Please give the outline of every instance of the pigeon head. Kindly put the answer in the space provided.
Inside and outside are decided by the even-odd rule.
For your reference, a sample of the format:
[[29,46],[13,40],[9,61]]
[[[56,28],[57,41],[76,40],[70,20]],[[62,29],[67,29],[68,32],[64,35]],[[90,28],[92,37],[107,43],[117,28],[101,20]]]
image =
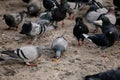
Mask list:
[[80,17],[78,17],[75,19],[76,25],[78,25],[83,22],[83,19]]
[[101,79],[94,77],[90,76],[86,76],[84,80],[101,80]]
[[111,23],[109,19],[108,20],[108,16],[107,18],[104,14],[99,18],[102,20],[103,24],[107,24],[106,25]]
[[29,21],[25,21],[22,27],[22,29],[20,33],[21,34],[27,34],[25,35],[29,34],[32,29],[32,23]]
[[4,14],[3,16],[3,20],[6,19],[4,20],[8,19],[10,19],[14,18],[10,15]]
[[40,10],[38,6],[34,4],[32,4],[27,7],[28,13],[30,16],[37,16]]
[[75,20],[75,22],[82,21],[84,20],[80,17],[77,17]]
[[103,24],[106,25],[111,24],[110,20],[108,19],[109,18],[104,15],[106,14],[101,14],[103,15],[100,15],[98,19],[96,20],[98,21],[94,21],[94,24],[102,26]]
[[62,11],[67,12],[70,14],[73,13],[72,9],[71,9],[69,4],[67,4],[67,0],[61,0],[61,5],[60,6]]
[[23,2],[28,3],[32,0],[22,0]]
[[84,80],[103,80],[101,79],[100,78],[98,74],[94,75],[89,75],[85,76]]

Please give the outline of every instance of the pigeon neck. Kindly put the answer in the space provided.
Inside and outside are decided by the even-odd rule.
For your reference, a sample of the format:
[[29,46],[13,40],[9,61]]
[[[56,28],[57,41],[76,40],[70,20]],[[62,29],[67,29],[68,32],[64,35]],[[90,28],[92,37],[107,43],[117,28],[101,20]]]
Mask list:
[[110,20],[108,18],[104,20],[101,21],[103,21],[103,25],[105,25],[106,26],[111,24]]
[[60,58],[61,54],[61,51],[59,50],[57,51],[56,52],[56,57],[59,58]]

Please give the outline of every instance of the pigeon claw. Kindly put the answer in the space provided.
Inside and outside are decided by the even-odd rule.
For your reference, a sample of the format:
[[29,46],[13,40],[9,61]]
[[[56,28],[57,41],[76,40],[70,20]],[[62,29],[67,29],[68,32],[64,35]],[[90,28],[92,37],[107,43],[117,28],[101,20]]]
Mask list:
[[26,62],[27,66],[36,67],[38,65],[33,63],[27,62],[27,64]]
[[63,26],[61,27],[64,27],[64,23],[65,24],[63,20],[61,25]]
[[83,42],[84,41],[78,41],[78,46],[82,46]]
[[31,40],[30,40],[26,43],[29,44],[34,44],[32,45],[36,44]]
[[109,58],[109,55],[107,54],[102,54],[101,57],[105,58]]

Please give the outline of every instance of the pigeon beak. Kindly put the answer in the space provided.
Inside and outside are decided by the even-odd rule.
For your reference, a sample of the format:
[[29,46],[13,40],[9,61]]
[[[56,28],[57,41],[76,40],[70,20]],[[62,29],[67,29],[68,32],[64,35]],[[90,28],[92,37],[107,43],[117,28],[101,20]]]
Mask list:
[[92,22],[97,25],[102,26],[103,23],[102,20],[99,20]]

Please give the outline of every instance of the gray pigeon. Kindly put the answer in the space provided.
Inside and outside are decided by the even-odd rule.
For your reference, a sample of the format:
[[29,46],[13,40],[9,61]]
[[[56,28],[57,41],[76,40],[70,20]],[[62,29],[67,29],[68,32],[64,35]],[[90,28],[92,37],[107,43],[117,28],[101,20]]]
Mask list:
[[92,23],[95,21],[99,18],[101,14],[105,14],[109,11],[107,9],[103,7],[104,8],[98,8],[96,5],[92,4],[91,3],[90,7],[87,12],[85,16],[86,19],[95,29],[93,32],[97,30],[98,26],[96,26]]
[[41,1],[39,0],[30,0],[32,1],[28,4],[27,8],[27,12],[29,16],[34,16],[32,17],[37,16],[38,16],[40,12],[41,8]]
[[113,7],[109,8],[108,12],[104,14],[102,14],[99,16],[98,21],[100,17],[101,18],[102,15],[104,15],[109,19],[112,24],[115,24],[116,22],[116,20],[115,11]]
[[40,35],[45,33],[46,31],[54,29],[54,26],[47,26],[43,24],[33,23],[30,21],[25,21],[20,32],[20,34],[24,34],[31,37],[32,38],[34,38],[34,42],[33,43],[35,42],[38,36],[40,36]]
[[55,52],[55,58],[52,59],[57,62],[57,61],[61,56],[62,53],[67,49],[68,43],[66,39],[62,36],[61,37],[57,37],[53,42],[51,47],[54,52]]
[[47,26],[50,22],[50,18],[51,20],[52,16],[51,12],[44,12],[42,13],[41,13],[39,17],[36,21],[36,23],[41,24],[47,24]]
[[14,30],[17,30],[18,26],[22,21],[24,16],[24,12],[21,12],[17,13],[12,13],[4,14],[3,16],[3,20],[5,20],[5,22],[9,27],[5,30],[10,30],[12,28],[17,28]]
[[11,60],[21,60],[27,64],[29,66],[35,66],[35,64],[30,63],[32,62],[41,56],[45,48],[44,46],[34,46],[30,45],[28,46],[24,46],[19,48],[15,50],[11,50],[1,51],[0,53],[3,54],[7,55],[9,56],[4,56],[0,57],[1,62],[2,61]]

